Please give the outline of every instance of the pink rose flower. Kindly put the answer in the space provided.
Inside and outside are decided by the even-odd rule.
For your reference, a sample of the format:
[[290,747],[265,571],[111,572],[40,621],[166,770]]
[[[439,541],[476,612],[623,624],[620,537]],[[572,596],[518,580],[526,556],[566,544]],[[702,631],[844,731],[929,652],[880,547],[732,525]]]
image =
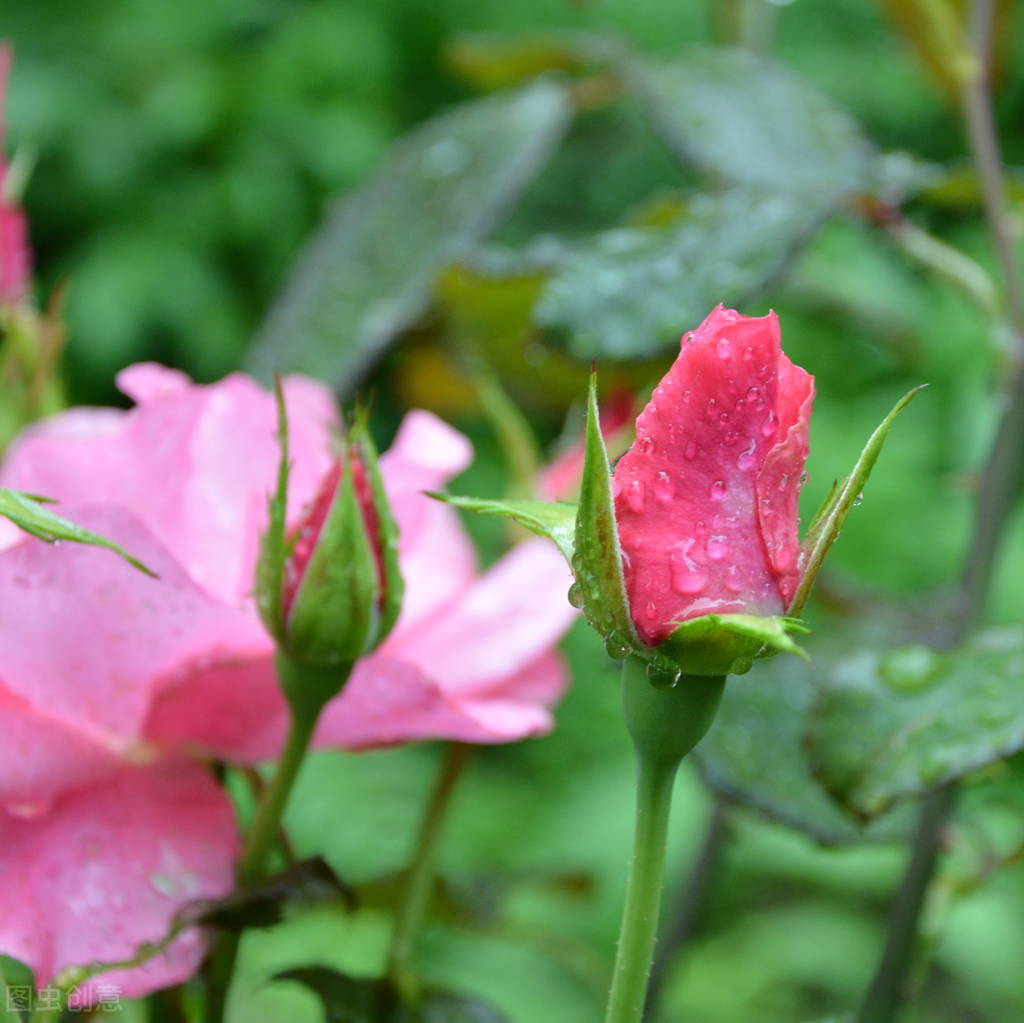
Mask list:
[[798,502],[807,452],[808,425],[814,394],[813,378],[782,353],[777,316],[747,317],[719,305],[695,331],[683,337],[680,353],[637,420],[637,439],[616,465],[613,478],[615,509],[631,616],[641,639],[650,646],[660,644],[672,633],[675,623],[710,613],[783,614],[798,585],[801,565],[798,532]]
[[[131,410],[74,409],[24,431],[0,468],[0,484],[54,497],[65,515],[123,544],[160,576],[150,579],[105,550],[75,545],[46,546],[5,523],[0,531],[0,735],[0,868],[8,880],[0,899],[0,950],[28,962],[41,985],[66,966],[129,957],[141,942],[160,939],[184,902],[223,895],[232,887],[237,841],[231,805],[206,769],[184,758],[190,752],[250,763],[276,755],[286,726],[285,704],[274,679],[271,641],[258,618],[251,593],[253,568],[277,466],[276,415],[271,395],[240,374],[209,386],[194,386],[182,373],[140,364],[120,373],[119,384],[137,403]],[[399,555],[407,593],[398,623],[381,648],[358,663],[343,693],[326,708],[316,743],[354,749],[432,738],[503,743],[550,729],[550,708],[565,688],[565,668],[553,647],[573,618],[562,595],[570,579],[559,555],[541,541],[522,544],[482,575],[456,513],[420,493],[441,486],[472,458],[468,441],[428,413],[409,413],[380,467],[400,531]],[[289,516],[294,523],[332,466],[330,433],[337,420],[331,394],[312,380],[291,377],[284,384],[293,453]],[[137,995],[188,977],[201,960],[202,939],[192,930],[144,967],[117,978],[126,995]],[[84,1002],[96,994],[92,983],[80,993]]]

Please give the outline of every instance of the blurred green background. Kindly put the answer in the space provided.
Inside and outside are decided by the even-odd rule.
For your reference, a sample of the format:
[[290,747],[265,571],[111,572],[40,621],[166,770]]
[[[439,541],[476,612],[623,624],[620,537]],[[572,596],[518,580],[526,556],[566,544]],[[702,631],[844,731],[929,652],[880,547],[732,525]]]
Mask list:
[[[914,4],[800,0],[519,0],[497,5],[458,0],[184,0],[180,1],[11,0],[0,23],[16,50],[8,107],[8,143],[33,163],[25,194],[41,301],[66,280],[67,388],[72,402],[118,402],[112,374],[131,361],[155,358],[209,381],[252,361],[252,341],[329,202],[372,176],[394,139],[453,105],[543,71],[572,84],[573,124],[521,183],[478,259],[447,273],[378,346],[398,342],[373,371],[323,373],[347,393],[358,382],[375,393],[382,441],[404,405],[421,403],[451,418],[474,438],[478,462],[452,490],[496,496],[518,482],[472,381],[482,361],[526,408],[546,451],[578,413],[577,397],[592,353],[602,354],[602,377],[641,389],[667,367],[671,346],[627,319],[622,352],[603,350],[584,328],[598,282],[593,241],[623,226],[653,231],[699,216],[691,197],[731,183],[703,160],[680,160],[638,97],[610,75],[596,40],[616,39],[643,57],[673,58],[695,45],[741,44],[781,64],[851,117],[881,152],[898,152],[871,197],[993,270],[955,104],[890,18]],[[766,271],[742,311],[779,311],[787,353],[818,378],[805,519],[899,395],[921,381],[931,385],[898,423],[865,498],[838,542],[811,626],[838,635],[866,614],[893,620],[882,644],[917,638],[902,619],[932,615],[962,568],[977,470],[991,437],[1002,341],[1000,322],[866,213],[858,191],[829,206],[823,229],[793,234],[797,256]],[[599,1018],[613,953],[631,825],[631,765],[617,707],[615,673],[594,636],[579,626],[566,641],[575,681],[549,739],[478,752],[456,800],[441,857],[442,899],[422,946],[423,973],[437,983],[484,996],[516,1023],[586,1023]],[[834,849],[743,806],[729,809],[725,844],[692,940],[668,962],[658,1018],[666,1021],[790,1023],[843,1017],[869,979],[905,853],[829,804],[820,815],[846,845]],[[319,753],[305,769],[288,821],[300,852],[321,852],[362,897],[357,914],[331,906],[296,912],[285,925],[247,935],[233,1020],[318,1020],[318,1001],[295,984],[269,981],[275,970],[316,961],[370,974],[384,955],[393,876],[402,868],[438,749],[428,746],[354,756]],[[1024,874],[1017,866],[988,870],[1024,833],[1016,764],[994,754],[967,787],[949,858],[927,916],[928,947],[907,1021],[1006,1021],[1024,1018]],[[785,806],[828,797],[812,775],[800,722],[773,730],[771,686],[806,714],[805,693],[828,682],[832,655],[823,651],[809,670],[777,661],[731,683],[737,702],[704,766],[735,759],[721,788],[786,820]],[[995,102],[1013,185],[1013,217],[1021,218],[1024,96],[1023,18],[1002,21]],[[702,840],[715,800],[691,766],[680,780],[667,899],[671,903]],[[1024,521],[1011,524],[988,616],[992,623],[1019,624],[1024,603]],[[724,99],[705,135],[735,122],[736,175],[764,160],[741,96]],[[582,287],[568,276],[530,312],[563,252],[581,258]],[[507,538],[500,524],[467,522],[490,558]],[[737,791],[736,779],[769,777],[778,765],[777,789],[761,800]],[[393,223],[383,253],[430,241]],[[795,180],[821,153],[792,152]],[[697,323],[674,322],[674,337]]]

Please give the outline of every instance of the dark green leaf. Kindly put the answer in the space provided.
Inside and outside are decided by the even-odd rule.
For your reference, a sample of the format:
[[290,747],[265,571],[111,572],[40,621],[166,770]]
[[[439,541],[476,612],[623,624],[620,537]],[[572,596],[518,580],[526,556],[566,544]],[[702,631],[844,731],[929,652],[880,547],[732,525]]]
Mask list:
[[718,180],[821,201],[837,201],[872,189],[874,173],[874,151],[849,117],[789,69],[744,50],[724,49],[699,49],[688,52],[683,60],[659,63],[633,60],[626,69],[670,149]]
[[943,653],[920,645],[883,651],[867,648],[842,662],[831,674],[828,687],[822,692],[809,733],[809,747],[824,783],[853,810],[868,817],[879,813],[897,799],[918,795],[1024,748],[1024,703],[1021,699],[1021,682],[1024,677],[1024,628],[1017,626],[986,630],[957,650]]
[[559,334],[566,333],[571,351],[580,358],[634,359],[654,355],[675,346],[684,330],[697,325],[718,302],[741,306],[757,297],[779,275],[793,255],[812,237],[823,221],[822,208],[805,197],[771,195],[738,189],[719,194],[701,195],[688,202],[682,216],[670,227],[624,228],[597,235],[591,242],[574,246],[545,287],[534,310],[537,323]]
[[894,838],[903,833],[901,820],[886,818],[867,830],[837,804],[813,774],[811,763],[803,748],[803,736],[819,685],[831,662],[831,653],[814,643],[811,664],[788,658],[759,661],[748,675],[729,679],[716,720],[696,751],[697,761],[708,783],[722,795],[810,835],[822,844],[837,845]]
[[0,514],[31,535],[49,543],[68,541],[105,548],[118,554],[134,567],[155,579],[156,574],[116,543],[100,535],[84,529],[49,510],[41,502],[50,503],[48,499],[0,487]]
[[853,507],[860,501],[863,489],[880,454],[889,430],[896,418],[924,386],[924,384],[910,391],[901,398],[872,434],[862,451],[851,473],[833,488],[809,526],[803,545],[805,556],[802,578],[788,610],[789,615],[799,615],[806,602],[825,557],[841,531],[842,526]]
[[257,373],[304,371],[349,389],[392,339],[422,313],[439,272],[486,232],[543,165],[567,125],[571,107],[561,87],[542,81],[523,90],[469,102],[424,125],[395,146],[376,175],[340,202],[301,255],[283,292],[258,334],[248,364]]
[[353,894],[321,857],[314,857],[300,862],[284,871],[205,906],[196,918],[197,923],[230,930],[270,926],[279,922],[290,905],[306,905],[329,900],[342,900],[352,909],[354,904]]
[[577,506],[567,503],[552,503],[535,500],[490,500],[448,495],[441,493],[431,493],[430,496],[459,508],[481,514],[507,517],[512,519],[538,535],[545,536],[552,540],[569,563],[572,563]]

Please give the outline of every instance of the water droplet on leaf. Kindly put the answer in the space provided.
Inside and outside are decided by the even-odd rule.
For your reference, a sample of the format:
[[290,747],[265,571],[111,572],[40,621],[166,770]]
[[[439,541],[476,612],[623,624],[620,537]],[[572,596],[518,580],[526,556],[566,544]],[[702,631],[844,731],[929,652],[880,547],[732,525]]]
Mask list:
[[567,594],[568,603],[577,609],[582,608],[585,602],[584,595],[584,591],[582,585],[575,581],[570,587]]

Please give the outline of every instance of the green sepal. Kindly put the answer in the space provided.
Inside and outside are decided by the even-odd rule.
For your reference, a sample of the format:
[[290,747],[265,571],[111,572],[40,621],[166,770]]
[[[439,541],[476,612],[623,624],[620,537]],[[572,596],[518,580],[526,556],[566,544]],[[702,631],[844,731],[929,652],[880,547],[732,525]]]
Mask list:
[[0,515],[8,519],[25,532],[47,543],[67,541],[104,548],[115,553],[144,574],[156,578],[157,574],[115,542],[101,535],[85,529],[49,510],[43,505],[53,503],[50,499],[7,488],[0,488]]
[[730,674],[742,674],[749,670],[755,657],[784,652],[794,654],[806,660],[809,656],[792,638],[791,633],[805,633],[810,630],[796,618],[778,616],[764,617],[742,614],[709,614],[678,623],[671,635],[656,649],[659,658],[667,657],[686,675],[716,676]]
[[400,615],[405,587],[399,562],[398,543],[399,537],[398,528],[389,504],[379,466],[379,456],[363,414],[360,414],[351,435],[351,441],[363,466],[370,488],[371,496],[377,520],[377,539],[384,591],[380,599],[380,618],[371,649],[379,645],[390,633]]
[[[284,645],[291,657],[300,664],[325,667],[350,663],[374,649],[394,623],[400,605],[402,588],[395,549],[397,531],[386,502],[376,467],[376,455],[362,416],[358,418],[346,440],[347,454],[331,505],[304,570],[286,620]],[[358,460],[366,473],[377,518],[382,571],[378,574],[377,549],[357,491],[354,466]]]
[[255,571],[255,596],[258,610],[265,627],[279,643],[284,640],[284,627],[282,605],[284,586],[284,566],[288,551],[286,536],[287,496],[290,472],[289,431],[286,406],[280,376],[274,375],[274,393],[277,411],[278,437],[280,453],[275,491],[268,499],[268,526],[261,539]]
[[574,551],[571,563],[580,592],[584,614],[591,625],[621,655],[642,648],[631,618],[623,571],[622,555],[619,539],[611,483],[611,470],[599,422],[596,375],[591,373],[585,439],[585,455],[574,537]]
[[455,496],[437,492],[427,492],[428,496],[461,509],[484,515],[510,518],[532,532],[552,540],[570,565],[573,559],[577,509],[576,504],[546,502],[538,500],[491,500],[462,496]]
[[847,516],[856,504],[878,458],[893,422],[925,385],[920,385],[903,396],[870,436],[850,474],[833,486],[832,490],[810,524],[802,545],[804,562],[802,577],[787,612],[790,615],[798,615],[805,605],[824,559],[841,530]]

